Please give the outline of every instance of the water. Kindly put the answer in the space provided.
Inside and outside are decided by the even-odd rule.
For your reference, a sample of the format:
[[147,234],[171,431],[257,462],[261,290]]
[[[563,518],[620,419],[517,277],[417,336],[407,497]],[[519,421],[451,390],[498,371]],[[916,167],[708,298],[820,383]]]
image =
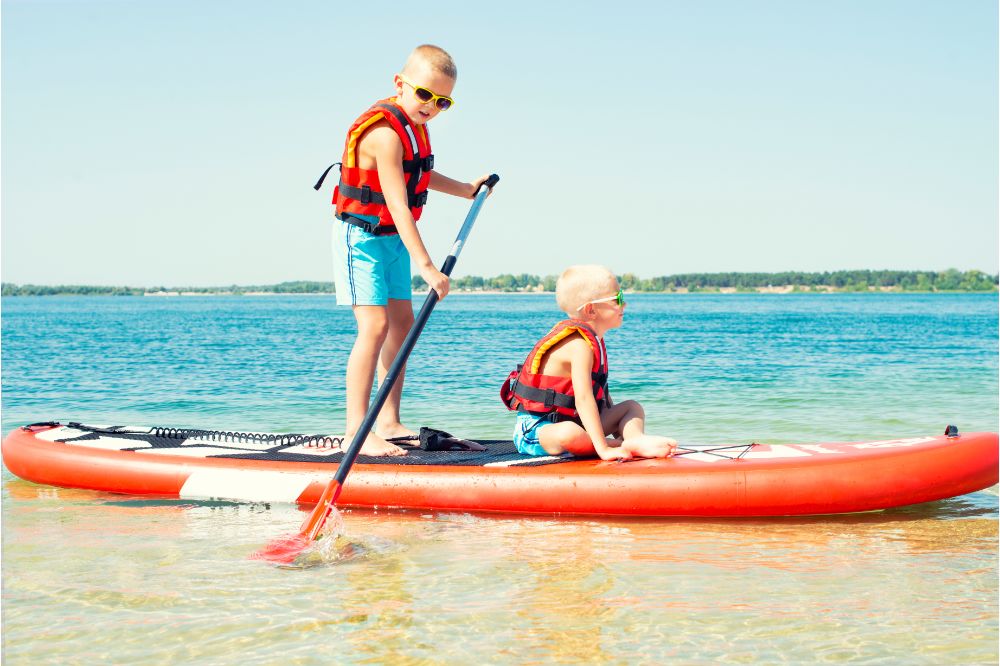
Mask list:
[[[998,659],[997,488],[949,500],[878,513],[823,518],[739,521],[498,517],[450,513],[345,511],[343,519],[349,542],[338,565],[290,571],[245,559],[274,537],[294,531],[305,514],[294,506],[183,502],[48,488],[17,479],[3,469],[3,657],[5,663],[512,663],[562,662],[660,663],[996,663]],[[952,422],[965,431],[998,429],[998,311],[996,295],[837,294],[833,295],[631,295],[625,327],[608,335],[614,396],[641,400],[649,415],[649,428],[688,442],[852,440],[935,434]],[[272,431],[337,432],[343,421],[343,368],[353,336],[352,316],[327,297],[25,298],[3,299],[3,429],[49,419]],[[455,296],[447,298],[433,315],[408,368],[404,421],[482,437],[508,436],[511,420],[496,397],[500,381],[556,316],[551,296]]]

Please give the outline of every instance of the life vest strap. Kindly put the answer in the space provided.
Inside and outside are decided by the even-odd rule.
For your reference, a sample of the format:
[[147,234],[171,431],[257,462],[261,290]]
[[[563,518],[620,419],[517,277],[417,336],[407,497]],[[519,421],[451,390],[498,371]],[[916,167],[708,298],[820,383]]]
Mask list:
[[[367,205],[372,203],[385,206],[386,202],[383,193],[372,190],[370,186],[366,185],[358,187],[345,184],[342,179],[338,185],[339,190],[345,197],[359,201],[363,205]],[[428,197],[428,190],[415,194],[408,194],[408,207],[413,208],[420,208],[425,205]]]
[[519,409],[519,411],[530,414],[544,420],[554,423],[558,423],[570,421],[583,425],[578,417],[570,416],[553,411],[554,412],[539,412],[523,409]]
[[343,164],[340,162],[336,162],[338,163],[331,164],[323,173],[318,180],[314,187],[315,190],[319,191],[325,179],[331,170],[336,166],[340,166]]
[[359,187],[346,184],[342,179],[338,185],[339,191],[346,197],[359,201],[362,205],[367,205],[371,203],[382,205],[386,204],[383,194],[377,191],[373,191],[370,186],[366,185]]
[[515,380],[511,383],[511,390],[514,395],[531,401],[541,403],[546,407],[560,407],[568,409],[575,409],[575,397],[557,392],[553,389],[541,389],[523,384]]
[[424,158],[417,158],[409,160],[403,160],[403,169],[404,173],[425,172],[432,171],[434,164],[434,155],[432,154]]
[[388,235],[399,234],[395,225],[384,225],[372,223],[347,213],[336,214],[337,218],[346,223],[356,226],[373,235]]

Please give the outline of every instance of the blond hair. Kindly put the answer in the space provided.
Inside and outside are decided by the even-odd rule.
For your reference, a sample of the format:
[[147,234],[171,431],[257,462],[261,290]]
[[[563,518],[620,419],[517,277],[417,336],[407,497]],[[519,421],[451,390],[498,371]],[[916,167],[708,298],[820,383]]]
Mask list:
[[613,273],[604,266],[596,265],[573,265],[564,270],[557,280],[556,289],[556,300],[559,308],[571,317],[578,316],[578,308],[587,302],[608,296],[617,290],[617,279]]
[[457,68],[453,59],[445,50],[435,45],[425,44],[416,47],[409,56],[402,71],[407,74],[411,73],[418,63],[425,63],[434,70],[452,79],[457,79]]

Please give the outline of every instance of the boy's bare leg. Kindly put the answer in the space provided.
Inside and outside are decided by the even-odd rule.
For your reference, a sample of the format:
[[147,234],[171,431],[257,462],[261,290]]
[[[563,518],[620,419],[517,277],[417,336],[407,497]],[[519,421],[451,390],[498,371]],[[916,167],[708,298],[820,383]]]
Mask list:
[[606,432],[620,432],[623,438],[622,447],[637,457],[653,458],[668,457],[676,451],[677,441],[668,437],[645,434],[644,429],[645,414],[641,405],[634,401],[630,400],[613,405],[601,412],[602,424]]
[[[379,352],[386,340],[388,328],[386,308],[382,306],[354,306],[353,310],[357,323],[358,333],[347,364],[346,385],[347,418],[345,434],[345,447],[349,444],[358,430],[367,412]],[[398,455],[405,455],[406,451],[388,442],[372,431],[367,437],[360,453],[373,456]]]
[[[412,305],[411,300],[389,299],[387,309],[388,331],[379,356],[378,373],[380,385],[384,379],[414,321]],[[376,427],[381,437],[388,438],[412,435],[417,434],[400,423],[400,404],[405,372],[405,365],[387,398],[385,403],[376,420]]]
[[[585,429],[575,422],[566,421],[543,426],[538,432],[539,443],[546,452],[552,455],[557,455],[566,452],[579,456],[590,456],[595,454],[594,445]],[[620,440],[609,440],[608,443],[611,447],[620,445]]]

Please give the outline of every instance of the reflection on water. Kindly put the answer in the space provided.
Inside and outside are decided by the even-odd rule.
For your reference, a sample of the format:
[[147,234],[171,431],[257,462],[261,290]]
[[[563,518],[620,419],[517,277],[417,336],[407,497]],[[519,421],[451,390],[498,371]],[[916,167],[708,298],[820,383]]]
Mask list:
[[589,662],[804,663],[853,660],[918,663],[997,663],[997,496],[989,492],[889,511],[841,516],[768,520],[557,519],[441,513],[344,511],[342,533],[329,540],[326,555],[339,563],[290,571],[245,559],[256,548],[300,523],[302,512],[291,507],[136,498],[37,486],[6,476],[3,488],[4,663],[195,662],[245,663]]

